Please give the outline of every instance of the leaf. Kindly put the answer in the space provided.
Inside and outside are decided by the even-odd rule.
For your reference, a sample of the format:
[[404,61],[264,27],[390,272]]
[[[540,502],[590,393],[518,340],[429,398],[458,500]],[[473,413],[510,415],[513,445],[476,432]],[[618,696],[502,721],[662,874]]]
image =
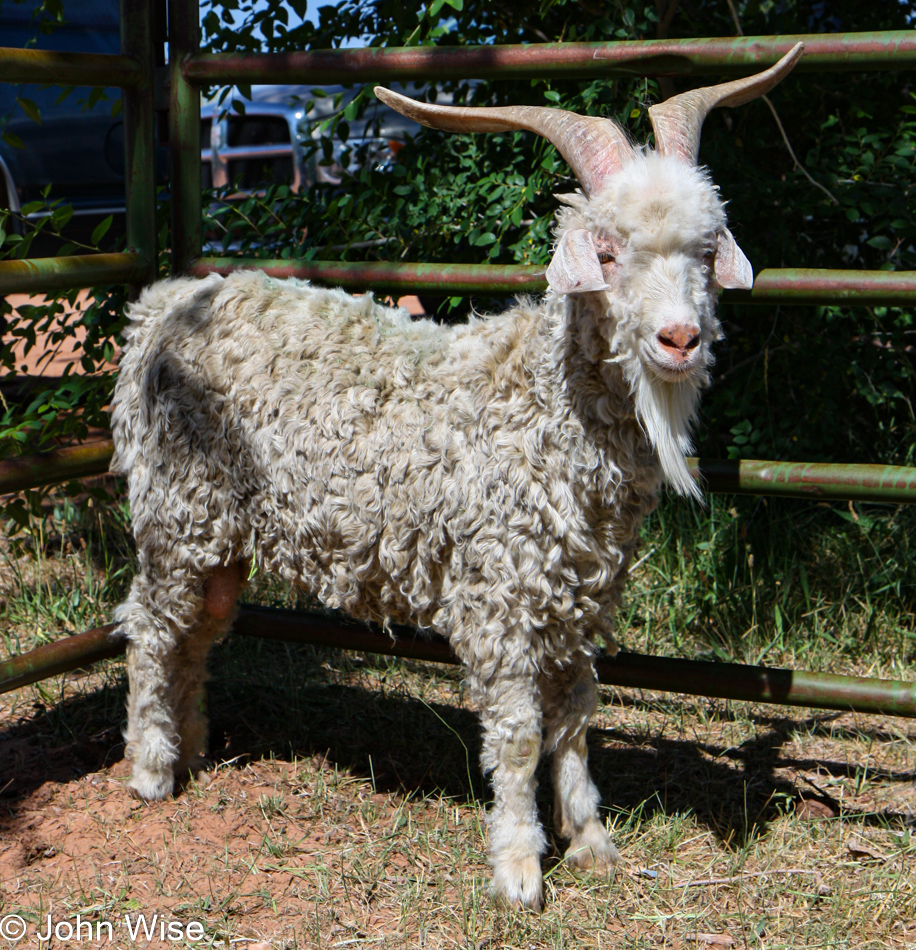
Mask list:
[[18,149],[24,149],[25,147],[20,137],[14,133],[5,130],[2,135],[2,140],[12,147]]
[[811,798],[802,798],[796,806],[795,813],[796,817],[803,820],[810,820],[827,819],[836,817],[836,813],[831,807],[817,799]]
[[868,842],[863,839],[856,837],[851,837],[846,842],[846,846],[849,852],[854,856],[860,859],[869,859],[883,862],[887,860],[887,856],[876,849]]
[[54,230],[58,232],[69,222],[73,215],[74,210],[72,205],[66,204],[55,209],[51,216],[51,225]]
[[109,215],[99,223],[92,232],[91,239],[92,244],[97,245],[109,230],[113,221],[113,215]]
[[28,117],[38,124],[42,124],[41,114],[38,105],[32,100],[25,97],[17,97],[16,102]]

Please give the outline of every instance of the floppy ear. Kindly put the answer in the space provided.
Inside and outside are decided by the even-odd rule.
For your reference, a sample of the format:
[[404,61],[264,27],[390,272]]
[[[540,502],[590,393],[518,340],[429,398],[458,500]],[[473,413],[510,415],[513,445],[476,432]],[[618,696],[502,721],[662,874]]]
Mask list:
[[546,272],[549,287],[558,293],[567,294],[601,290],[608,288],[591,233],[585,229],[575,229],[564,233],[557,247],[551,262]]
[[715,278],[718,285],[722,288],[751,290],[754,279],[752,266],[737,244],[731,232],[726,228],[718,234],[717,250],[715,260]]

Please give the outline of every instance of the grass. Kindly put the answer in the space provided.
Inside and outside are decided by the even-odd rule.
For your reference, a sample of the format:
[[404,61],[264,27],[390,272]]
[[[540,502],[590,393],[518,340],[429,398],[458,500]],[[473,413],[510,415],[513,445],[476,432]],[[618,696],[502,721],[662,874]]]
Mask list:
[[[125,921],[141,912],[204,925],[204,940],[160,945],[234,947],[265,939],[275,948],[352,947],[558,948],[563,947],[903,948],[916,945],[914,782],[916,778],[916,725],[909,720],[817,712],[604,688],[589,740],[591,764],[623,862],[611,880],[573,876],[559,860],[563,844],[553,841],[544,862],[548,907],[539,915],[499,907],[489,895],[482,820],[489,793],[478,768],[478,725],[456,668],[232,637],[214,652],[210,693],[212,773],[189,783],[173,801],[145,806],[126,795],[120,735],[125,697],[123,667],[112,661],[0,697],[0,915],[21,914],[32,928],[47,918],[113,922],[119,948],[151,945],[125,932]],[[644,553],[622,612],[620,640],[630,649],[913,679],[914,511],[714,497],[708,511],[666,502],[646,526]],[[57,502],[6,552],[1,582],[4,648],[11,653],[108,619],[133,570],[122,509]],[[281,603],[289,594],[270,578],[258,578],[247,597],[261,603]],[[544,772],[538,803],[550,836],[552,798]]]

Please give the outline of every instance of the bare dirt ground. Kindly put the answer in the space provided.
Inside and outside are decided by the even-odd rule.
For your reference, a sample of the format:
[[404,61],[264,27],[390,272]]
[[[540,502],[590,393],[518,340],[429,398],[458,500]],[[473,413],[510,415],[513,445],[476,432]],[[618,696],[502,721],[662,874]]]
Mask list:
[[[563,843],[554,841],[544,863],[548,906],[542,915],[506,910],[489,897],[482,817],[487,793],[477,765],[477,725],[455,669],[232,638],[214,656],[210,702],[215,769],[184,786],[172,801],[147,805],[131,798],[124,787],[128,771],[119,734],[125,696],[121,665],[70,674],[5,696],[0,710],[0,917],[18,916],[28,929],[20,948],[189,946],[250,947],[520,947],[916,947],[916,884],[912,873],[916,728],[907,720],[797,711],[607,690],[590,739],[592,764],[624,862],[610,880],[573,876],[561,862]],[[550,795],[544,775],[541,810],[550,829]],[[156,916],[153,936],[129,931]],[[39,942],[50,920],[59,937]],[[62,938],[82,924],[83,942]]]

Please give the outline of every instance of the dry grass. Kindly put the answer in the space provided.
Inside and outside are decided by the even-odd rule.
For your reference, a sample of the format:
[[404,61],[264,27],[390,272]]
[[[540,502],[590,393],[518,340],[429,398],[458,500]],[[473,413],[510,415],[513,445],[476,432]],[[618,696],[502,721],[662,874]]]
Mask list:
[[[119,662],[64,676],[0,697],[0,917],[19,913],[31,929],[19,946],[39,949],[35,928],[47,922],[112,923],[114,943],[84,939],[79,946],[240,946],[265,940],[273,948],[374,946],[491,948],[630,947],[878,948],[916,946],[915,837],[916,722],[681,698],[605,689],[590,739],[590,760],[624,861],[610,881],[572,875],[558,859],[563,847],[555,841],[544,861],[548,907],[539,915],[496,906],[489,894],[482,817],[488,794],[477,764],[479,730],[456,669],[232,638],[213,656],[210,703],[215,771],[188,784],[173,801],[149,805],[132,800],[122,787],[127,775],[120,736],[125,686]],[[124,549],[86,529],[86,548],[60,529],[45,539],[43,561],[10,551],[4,575],[7,649],[14,652],[46,637],[48,630],[100,623],[118,596]],[[904,594],[897,611],[864,621],[853,599],[834,605],[833,629],[843,649],[824,641],[818,651],[797,632],[769,651],[768,662],[787,662],[800,653],[824,666],[899,675],[905,664],[893,641],[913,626]],[[675,652],[669,619],[680,593],[658,597],[658,583],[671,584],[657,558],[646,563],[631,601],[632,646]],[[142,914],[201,924],[206,935],[199,942],[132,939],[126,926]],[[864,622],[880,632],[856,656],[850,643]],[[682,646],[710,626],[708,613],[681,627]],[[750,654],[760,650],[753,630],[733,642]],[[545,778],[539,805],[549,830],[551,797]],[[732,614],[754,619],[747,590]],[[777,634],[772,620],[758,620],[763,645]],[[282,593],[265,582],[253,594],[263,602]],[[807,566],[812,576],[835,538]],[[825,606],[808,618],[826,630]],[[684,590],[698,583],[685,563]],[[723,640],[718,627],[703,649]],[[682,557],[671,541],[664,557]]]

